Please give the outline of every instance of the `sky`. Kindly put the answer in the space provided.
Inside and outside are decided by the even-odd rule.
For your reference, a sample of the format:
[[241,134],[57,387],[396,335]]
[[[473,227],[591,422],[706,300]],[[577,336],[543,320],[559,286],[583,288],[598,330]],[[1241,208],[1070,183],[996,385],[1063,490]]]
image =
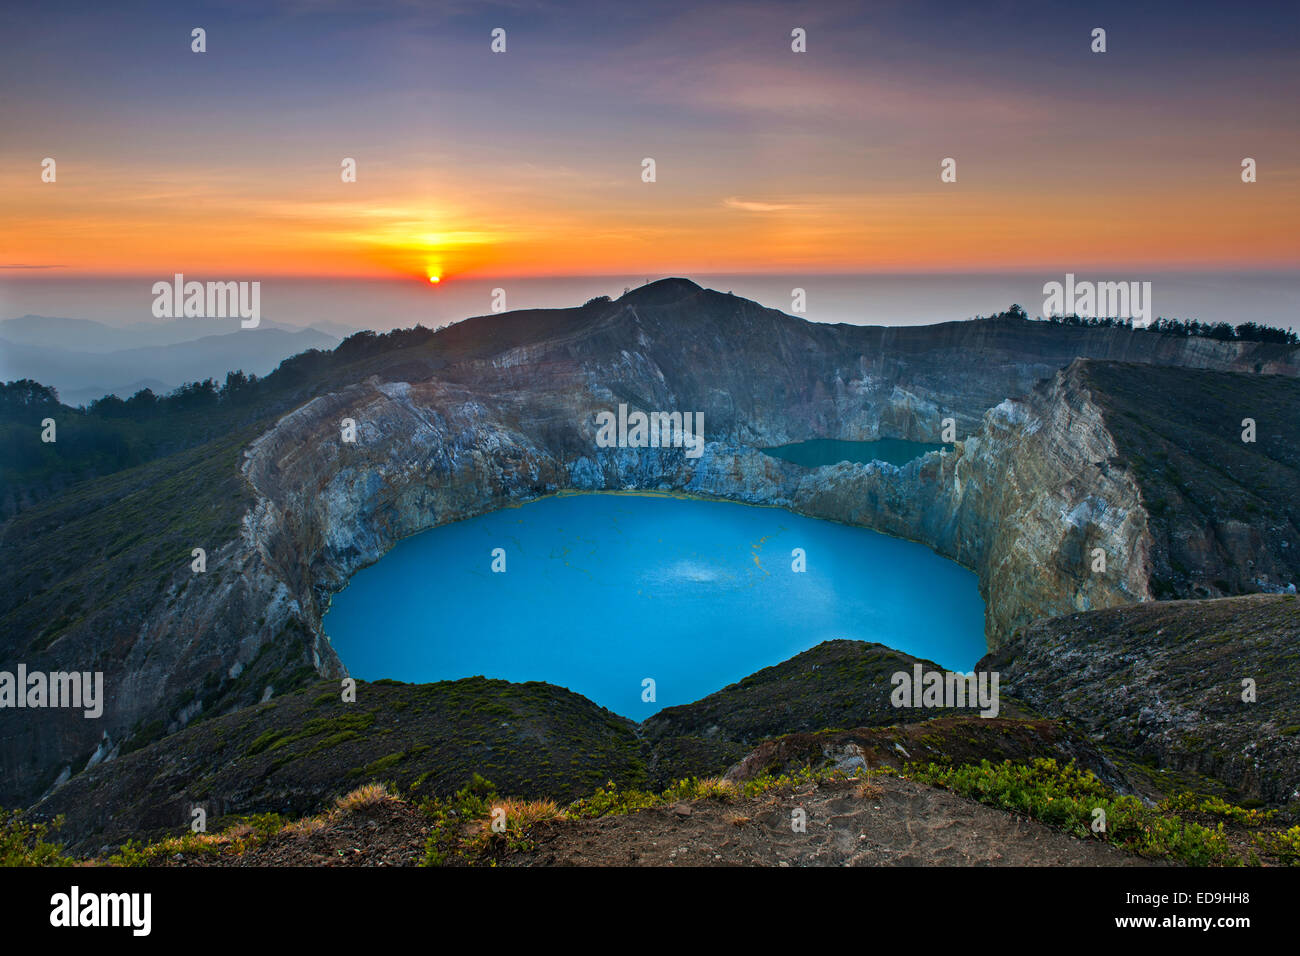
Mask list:
[[[1300,258],[1299,4],[957,3],[418,3],[408,2],[52,3],[4,6],[0,24],[0,279],[125,276],[254,279],[281,276],[455,281],[526,276],[895,273],[1124,270],[1127,279],[1145,270],[1294,270]],[[1242,158],[1256,159],[1258,182],[1241,182]],[[1094,27],[1106,29],[1106,53],[1090,52]],[[943,159],[956,159],[957,182],[940,182]],[[791,51],[793,28],[806,29],[807,53]],[[193,27],[206,30],[206,53],[191,52]],[[357,182],[341,181],[343,158],[356,159]],[[56,182],[41,182],[43,158],[56,160]],[[506,52],[492,53],[492,29],[505,29]],[[656,181],[642,182],[642,159],[654,158]]]

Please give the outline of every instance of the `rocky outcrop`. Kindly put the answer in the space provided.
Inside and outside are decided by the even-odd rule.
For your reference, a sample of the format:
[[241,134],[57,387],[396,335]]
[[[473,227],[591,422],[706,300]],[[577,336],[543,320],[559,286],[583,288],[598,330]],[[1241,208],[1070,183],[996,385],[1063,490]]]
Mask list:
[[752,780],[764,774],[775,776],[798,773],[806,768],[828,768],[850,773],[887,767],[902,770],[913,763],[977,764],[981,761],[1022,763],[1046,757],[1064,764],[1072,761],[1118,792],[1141,795],[1140,783],[1131,779],[1089,739],[1061,722],[1051,720],[951,716],[935,718],[919,723],[789,734],[765,741],[728,770],[723,779],[730,781]]
[[1296,423],[1300,418],[1300,382],[1284,376],[1248,376],[1203,370],[1192,371],[1092,362],[1083,371],[1117,450],[1113,464],[1131,473],[1139,483],[1152,541],[1150,582],[1154,598],[1215,597],[1254,592],[1276,593],[1291,590],[1300,580],[1300,451]]

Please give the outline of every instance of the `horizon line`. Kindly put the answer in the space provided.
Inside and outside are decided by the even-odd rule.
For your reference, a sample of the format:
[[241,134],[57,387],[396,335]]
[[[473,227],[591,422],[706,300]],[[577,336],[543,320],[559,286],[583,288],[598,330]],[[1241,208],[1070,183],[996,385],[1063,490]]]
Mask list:
[[[1267,264],[1249,266],[1189,263],[1163,266],[1139,265],[1089,264],[1061,266],[991,268],[985,269],[955,268],[863,269],[857,270],[783,269],[718,271],[606,272],[543,273],[481,273],[443,275],[439,286],[498,280],[561,280],[642,278],[645,283],[672,278],[744,277],[749,278],[800,276],[837,277],[885,277],[932,276],[972,277],[1053,275],[1108,270],[1115,272],[1145,272],[1151,274],[1232,274],[1243,275],[1300,274],[1300,265]],[[117,279],[122,280],[160,281],[161,272],[64,272],[62,266],[0,266],[0,280],[37,278],[76,281]],[[322,282],[380,282],[426,286],[428,281],[411,274],[263,272],[268,279],[307,280]],[[180,271],[181,275],[252,274],[243,270],[203,269],[195,272]],[[175,269],[165,273],[169,277],[177,274]],[[30,271],[35,275],[21,275]]]

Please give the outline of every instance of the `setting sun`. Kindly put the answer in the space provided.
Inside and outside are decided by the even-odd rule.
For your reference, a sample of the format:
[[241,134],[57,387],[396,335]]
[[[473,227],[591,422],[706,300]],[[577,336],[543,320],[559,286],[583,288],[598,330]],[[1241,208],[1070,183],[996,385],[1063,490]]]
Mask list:
[[428,276],[428,282],[435,284],[440,283],[441,280],[439,276],[435,275]]

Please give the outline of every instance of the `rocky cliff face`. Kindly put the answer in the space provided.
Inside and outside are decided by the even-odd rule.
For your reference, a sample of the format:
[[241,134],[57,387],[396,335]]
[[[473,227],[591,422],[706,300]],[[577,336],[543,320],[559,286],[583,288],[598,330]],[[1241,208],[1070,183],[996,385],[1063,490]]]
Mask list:
[[803,479],[794,502],[800,510],[915,539],[977,572],[986,605],[986,636],[991,648],[1027,621],[1074,611],[1147,600],[1151,543],[1139,488],[1131,473],[1110,464],[1116,450],[1076,363],[1020,400],[1007,399],[988,411],[980,429],[950,451],[934,452],[905,466],[840,464]]
[[[310,668],[325,676],[344,673],[321,628],[328,597],[405,535],[560,490],[655,489],[776,505],[917,540],[977,572],[986,601],[988,643],[996,648],[1019,626],[1035,618],[1149,599],[1154,545],[1139,479],[1117,456],[1107,419],[1079,357],[1236,371],[1300,372],[1296,348],[1183,339],[1115,329],[1072,329],[1004,319],[896,329],[813,325],[682,280],[667,279],[600,308],[534,315],[528,328],[508,316],[472,319],[434,338],[429,354],[409,350],[375,362],[375,374],[316,398],[282,418],[246,448],[242,469],[254,500],[237,536],[209,557],[210,572],[142,609],[137,636],[120,656],[105,660],[106,680],[118,688],[99,726],[73,729],[36,762],[67,761],[99,743],[106,755],[145,720],[165,720],[172,730],[199,714],[206,700],[235,701],[225,689],[242,680],[242,695],[274,695],[277,681]],[[963,440],[906,466],[844,464],[811,471],[771,458],[759,447],[812,438],[939,440],[947,417]],[[681,449],[598,448],[595,416],[622,403],[643,410],[703,412],[707,442],[702,457],[689,460]],[[475,357],[450,364],[435,357],[437,346],[478,337]],[[20,762],[5,753],[6,799],[35,796],[8,771]],[[343,441],[343,419],[356,422],[356,442]],[[1262,539],[1252,546],[1263,555],[1281,544]],[[1095,549],[1105,555],[1106,569],[1093,571]]]

